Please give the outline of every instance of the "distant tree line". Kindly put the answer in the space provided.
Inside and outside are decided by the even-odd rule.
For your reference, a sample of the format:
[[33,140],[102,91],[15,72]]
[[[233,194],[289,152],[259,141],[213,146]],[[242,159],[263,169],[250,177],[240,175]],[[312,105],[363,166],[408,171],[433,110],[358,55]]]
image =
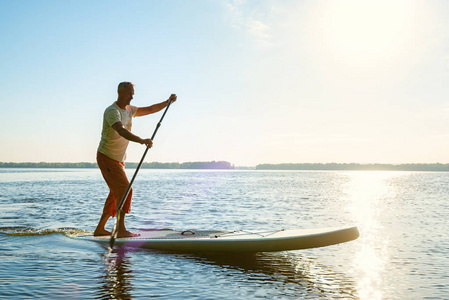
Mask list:
[[0,162],[0,168],[96,168],[98,164],[94,163],[83,162],[75,163],[70,163],[50,162],[41,162],[37,163],[31,162],[16,163],[8,162]]
[[[234,169],[234,167],[231,163],[224,161],[213,161],[209,162],[196,162],[174,163],[169,163],[151,162],[142,164],[142,168],[151,169]],[[20,163],[4,162],[0,162],[0,168],[98,168],[96,163],[81,162],[77,163],[62,163],[42,162],[36,163],[28,162]],[[138,163],[129,162],[131,163],[126,163],[127,167],[133,168],[137,167]]]
[[[282,164],[260,164],[255,167],[256,170],[363,170],[396,171],[449,171],[449,164],[443,164],[439,163],[431,164],[367,164],[345,163],[284,163]],[[175,162],[169,163],[154,162],[142,163],[142,169],[239,169],[230,163],[225,161],[212,161],[208,162],[189,162],[179,163]],[[0,168],[97,168],[97,164],[86,162],[71,163],[49,162],[41,162],[37,163],[29,162],[18,163],[6,162],[0,162]],[[130,162],[125,164],[127,168],[136,168],[139,163]]]
[[343,163],[284,163],[282,164],[260,164],[256,166],[256,170],[363,170],[396,171],[449,171],[449,164],[443,164],[439,163],[431,164],[369,164]]

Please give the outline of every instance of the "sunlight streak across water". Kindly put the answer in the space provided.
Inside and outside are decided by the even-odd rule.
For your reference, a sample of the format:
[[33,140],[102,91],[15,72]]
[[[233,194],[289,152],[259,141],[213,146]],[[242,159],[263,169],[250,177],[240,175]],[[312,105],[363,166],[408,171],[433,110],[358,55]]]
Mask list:
[[380,235],[384,230],[383,216],[385,215],[387,208],[385,201],[390,190],[389,181],[400,174],[400,172],[390,172],[373,171],[369,172],[357,172],[347,173],[350,179],[347,183],[345,191],[349,204],[349,210],[354,222],[358,225],[361,235],[353,261],[355,277],[358,278],[357,290],[361,299],[383,299],[382,288],[384,285],[382,273],[386,271],[386,267],[390,260],[389,245],[389,241],[388,237]]

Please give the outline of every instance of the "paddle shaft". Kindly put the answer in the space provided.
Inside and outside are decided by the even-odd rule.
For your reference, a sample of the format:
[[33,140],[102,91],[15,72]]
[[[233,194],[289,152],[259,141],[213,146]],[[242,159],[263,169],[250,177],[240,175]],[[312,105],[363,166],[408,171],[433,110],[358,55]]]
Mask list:
[[[110,246],[112,248],[114,244],[115,239],[117,236],[117,224],[120,219],[121,215],[121,211],[128,196],[132,187],[132,185],[142,164],[149,149],[147,146],[142,157],[130,182],[121,200],[117,209],[117,217],[115,221],[113,229],[111,233]],[[158,122],[151,138],[154,141],[155,136],[168,110],[172,102],[172,99],[170,99],[168,104],[159,122]]]

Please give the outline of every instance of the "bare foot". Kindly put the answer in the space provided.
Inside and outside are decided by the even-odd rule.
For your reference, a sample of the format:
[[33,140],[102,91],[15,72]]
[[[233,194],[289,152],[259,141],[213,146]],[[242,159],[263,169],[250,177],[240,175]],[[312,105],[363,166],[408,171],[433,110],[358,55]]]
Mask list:
[[141,235],[138,233],[134,233],[126,230],[124,231],[119,231],[117,235],[118,238],[131,237],[137,237]]
[[93,235],[96,236],[104,236],[111,235],[111,232],[108,231],[104,229],[97,229],[95,230]]

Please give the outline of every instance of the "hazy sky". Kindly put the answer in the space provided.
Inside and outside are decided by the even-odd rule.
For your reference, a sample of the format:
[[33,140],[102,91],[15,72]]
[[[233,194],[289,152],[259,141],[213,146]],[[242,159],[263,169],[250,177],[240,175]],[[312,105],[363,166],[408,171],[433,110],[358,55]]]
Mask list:
[[[3,107],[0,113],[4,126],[0,133],[0,161],[9,162],[94,162],[101,131],[102,115],[105,108],[116,100],[116,86],[121,81],[133,81],[136,93],[132,105],[145,106],[167,99],[171,93],[177,93],[179,101],[169,109],[146,161],[175,162],[225,160],[239,166],[253,166],[260,163],[304,162],[419,163],[449,162],[449,1],[378,1],[349,0],[329,1],[255,1],[194,0],[142,1],[52,1],[0,0],[0,100]],[[144,138],[150,137],[161,115],[157,114],[134,119],[133,132]],[[144,149],[141,144],[129,144],[127,161],[139,161]]]

